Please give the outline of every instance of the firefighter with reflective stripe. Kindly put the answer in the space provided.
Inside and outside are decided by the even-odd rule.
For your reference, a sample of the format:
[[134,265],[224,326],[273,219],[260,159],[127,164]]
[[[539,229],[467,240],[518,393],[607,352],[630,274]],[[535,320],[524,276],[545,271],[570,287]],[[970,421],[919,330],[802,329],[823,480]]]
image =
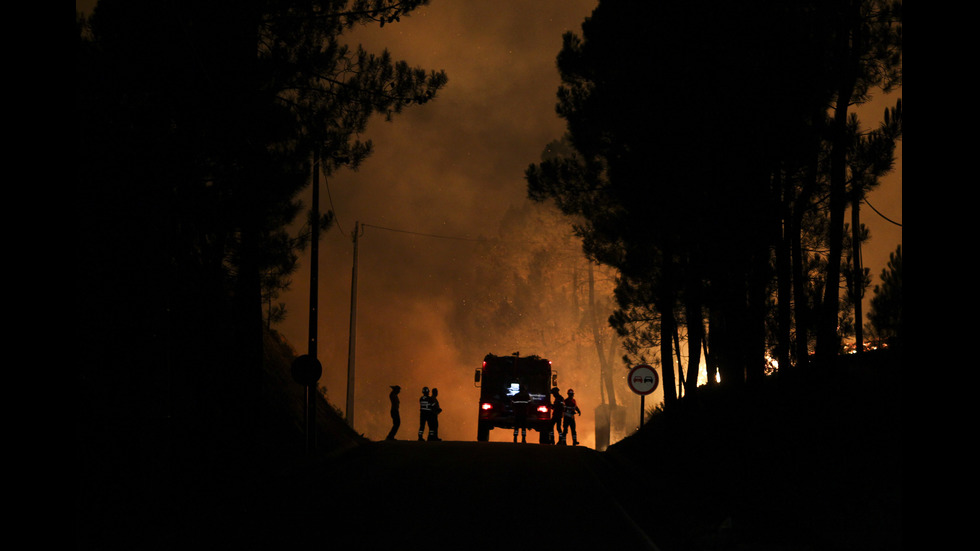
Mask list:
[[558,388],[555,387],[550,390],[553,397],[552,409],[551,428],[549,431],[549,444],[555,444],[556,440],[556,434],[560,436],[562,429],[562,418],[564,411],[564,398],[562,397]]
[[525,387],[521,385],[518,392],[513,396],[512,400],[514,415],[514,442],[517,443],[518,428],[521,432],[521,442],[526,443],[527,420],[526,422],[528,405],[531,400],[529,393]]
[[432,404],[428,387],[423,387],[422,391],[422,395],[419,399],[420,415],[420,425],[418,433],[418,441],[424,441],[424,433],[426,424],[428,423],[431,429],[431,409]]
[[567,396],[564,401],[564,425],[561,438],[561,444],[565,444],[566,438],[569,428],[571,429],[573,445],[578,445],[575,418],[575,414],[582,415],[574,398],[574,391],[569,388]]
[[428,441],[439,441],[438,434],[438,416],[442,410],[439,404],[438,397],[438,388],[433,388],[431,392],[430,405],[429,430]]

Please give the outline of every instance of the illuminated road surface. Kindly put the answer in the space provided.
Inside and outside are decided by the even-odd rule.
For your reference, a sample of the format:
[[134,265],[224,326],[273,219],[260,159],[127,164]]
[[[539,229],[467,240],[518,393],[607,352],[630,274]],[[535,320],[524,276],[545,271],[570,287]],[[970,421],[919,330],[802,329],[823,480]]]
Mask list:
[[607,488],[624,489],[625,474],[613,471],[599,452],[585,448],[503,443],[398,441],[372,443],[309,467],[307,472],[282,483],[281,494],[269,498],[269,510],[260,514],[252,530],[268,544],[284,549],[452,549],[457,550],[504,549],[655,549],[655,535],[643,534]]

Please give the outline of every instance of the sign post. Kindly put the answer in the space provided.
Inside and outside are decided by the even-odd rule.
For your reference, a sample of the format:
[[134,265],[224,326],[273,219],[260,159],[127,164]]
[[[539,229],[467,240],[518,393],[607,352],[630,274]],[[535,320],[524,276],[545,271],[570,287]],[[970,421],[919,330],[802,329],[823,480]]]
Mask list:
[[640,426],[643,427],[645,408],[644,399],[646,395],[653,393],[659,385],[659,376],[656,370],[652,367],[644,364],[631,367],[627,380],[629,386],[632,391],[640,396]]
[[301,355],[294,360],[291,367],[291,371],[294,381],[304,386],[306,390],[306,418],[307,450],[310,454],[315,450],[316,424],[316,413],[315,386],[322,373],[322,365],[314,355]]

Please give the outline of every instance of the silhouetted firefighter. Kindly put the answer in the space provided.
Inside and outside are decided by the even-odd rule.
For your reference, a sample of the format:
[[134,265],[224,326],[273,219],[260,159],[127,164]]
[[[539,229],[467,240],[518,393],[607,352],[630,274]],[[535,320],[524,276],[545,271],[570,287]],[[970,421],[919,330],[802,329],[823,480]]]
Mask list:
[[549,444],[556,444],[556,437],[560,438],[562,431],[562,419],[564,412],[564,398],[561,396],[560,391],[556,386],[550,390],[553,398],[551,424],[552,422],[552,429],[549,435]]
[[526,444],[527,418],[527,413],[528,405],[531,400],[530,396],[525,386],[520,384],[519,390],[512,399],[514,415],[514,442],[517,442],[518,429],[520,429],[521,435],[521,442]]
[[575,418],[575,414],[582,415],[574,398],[574,391],[569,388],[567,397],[564,401],[564,425],[561,438],[561,444],[565,444],[568,431],[571,427],[573,445],[578,445]]
[[393,385],[389,394],[389,398],[391,403],[391,410],[390,412],[392,420],[392,427],[385,440],[394,440],[397,432],[400,426],[399,400],[398,395],[400,392],[400,386],[396,385]]
[[431,398],[430,397],[429,430],[428,441],[439,441],[438,434],[438,417],[442,410],[439,404],[438,397],[438,389],[433,387]]
[[418,441],[424,441],[425,428],[427,423],[428,423],[431,429],[431,400],[428,387],[423,387],[422,391],[422,395],[419,399],[420,419],[420,424],[418,434]]

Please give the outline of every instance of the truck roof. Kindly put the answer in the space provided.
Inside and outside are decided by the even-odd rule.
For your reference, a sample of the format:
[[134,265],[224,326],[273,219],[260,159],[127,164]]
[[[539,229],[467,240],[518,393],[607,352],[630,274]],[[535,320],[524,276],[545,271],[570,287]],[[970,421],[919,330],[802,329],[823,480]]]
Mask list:
[[[484,361],[489,363],[492,361],[499,360],[503,359],[511,361],[516,356],[512,355],[504,355],[500,356],[489,353],[485,356]],[[518,360],[533,361],[540,361],[547,362],[550,361],[537,355],[530,355],[526,356],[518,356]]]

